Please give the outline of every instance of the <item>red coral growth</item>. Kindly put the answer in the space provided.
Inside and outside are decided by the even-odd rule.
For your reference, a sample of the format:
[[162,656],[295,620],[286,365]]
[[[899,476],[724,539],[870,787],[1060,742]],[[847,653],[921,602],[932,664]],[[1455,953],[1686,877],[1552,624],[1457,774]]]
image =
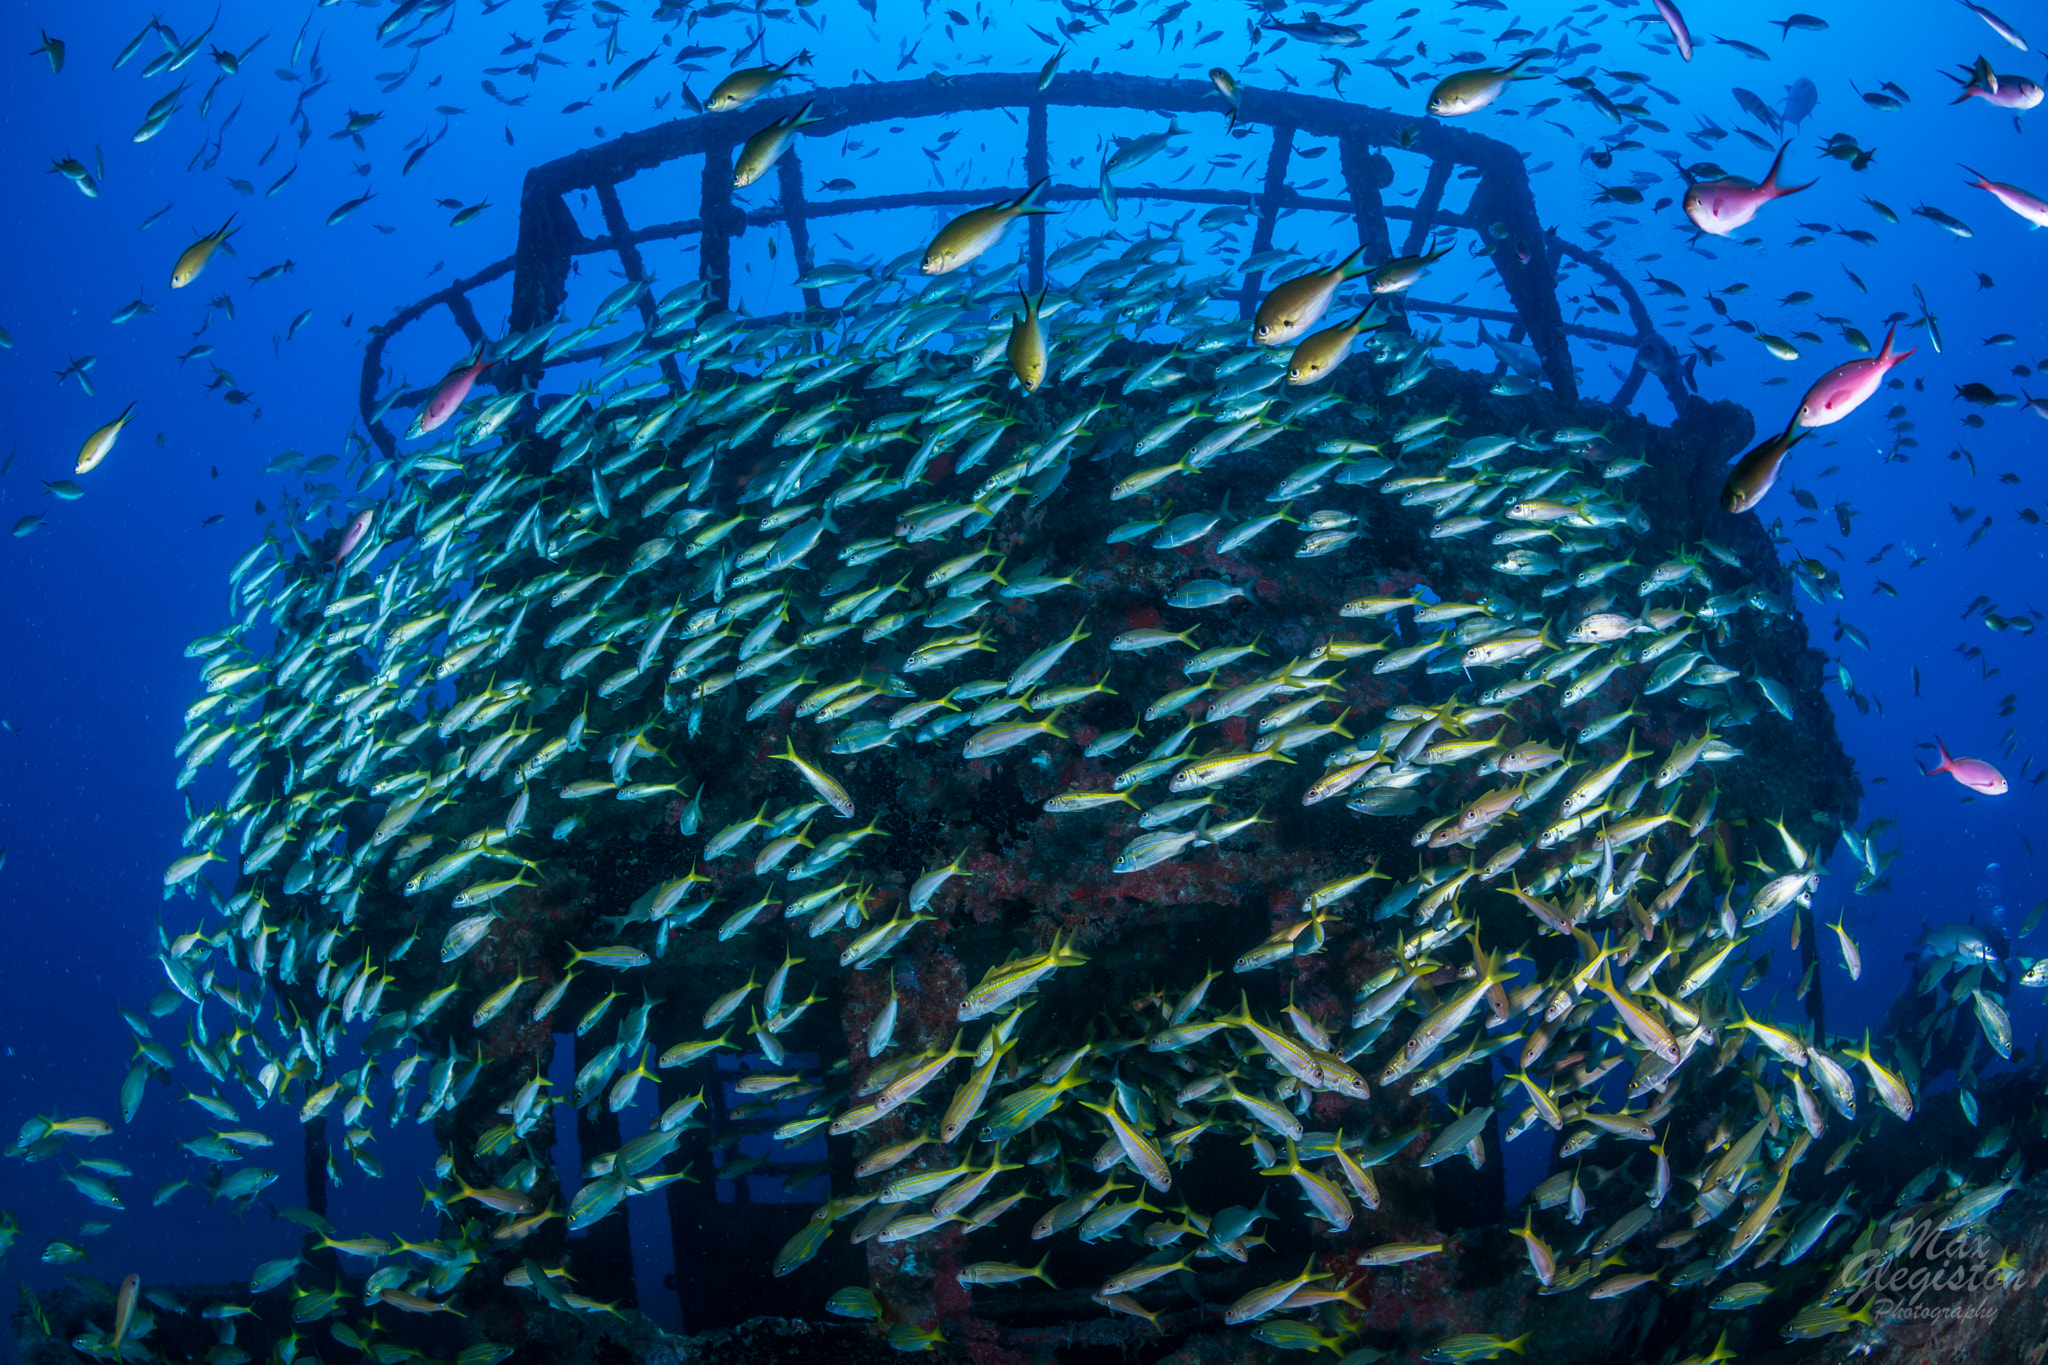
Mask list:
[[961,1325],[958,1341],[965,1347],[970,1360],[976,1365],[1027,1365],[1030,1358],[1018,1351],[996,1345],[993,1339],[997,1329],[990,1323],[976,1319]]
[[933,1235],[934,1245],[926,1248],[926,1258],[936,1271],[930,1287],[930,1305],[941,1321],[972,1316],[972,1300],[966,1288],[960,1284],[955,1273],[961,1264],[957,1252],[962,1249],[962,1240],[957,1233],[950,1236]]

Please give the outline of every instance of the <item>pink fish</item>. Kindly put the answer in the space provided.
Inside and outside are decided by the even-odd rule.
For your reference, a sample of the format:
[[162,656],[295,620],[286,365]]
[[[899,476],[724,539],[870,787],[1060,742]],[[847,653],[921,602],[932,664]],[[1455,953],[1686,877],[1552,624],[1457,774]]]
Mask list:
[[1947,772],[1960,784],[1984,795],[2003,795],[2009,790],[2007,780],[1993,765],[1981,760],[1968,758],[1958,759],[1952,757],[1937,736],[1937,745],[1942,761],[1938,766],[1927,771],[1925,775]]
[[1960,104],[1974,97],[1984,99],[1995,107],[2021,112],[2032,109],[2043,102],[2044,92],[2040,85],[2023,76],[1999,74],[1993,71],[1987,60],[1980,56],[1973,66],[1966,68],[1970,74],[1968,79],[1952,76],[1962,88],[1953,104]]
[[1680,54],[1685,61],[1690,62],[1693,54],[1692,37],[1682,16],[1670,0],[1653,0],[1657,12],[1669,28]]
[[419,410],[408,432],[408,438],[417,438],[438,429],[458,410],[467,397],[477,377],[492,362],[481,358],[473,364],[460,364],[449,372],[438,385],[428,401]]
[[1683,202],[1684,213],[1702,232],[1724,237],[1749,223],[1763,206],[1773,200],[1810,188],[1814,182],[1795,186],[1779,186],[1777,178],[1788,144],[1782,145],[1764,181],[1758,186],[1738,177],[1695,183],[1686,190]]
[[2029,50],[2025,38],[2015,29],[1989,10],[1967,0],[1962,0],[1964,7],[1970,10],[1986,23],[1999,36],[2010,45],[2022,51]]
[[373,521],[374,509],[365,509],[356,516],[344,531],[339,548],[330,563],[337,565],[358,546],[367,534]]
[[1972,186],[1988,190],[2005,206],[2037,227],[2048,227],[2048,203],[2023,189],[2007,183],[1992,181],[1969,167],[1963,166],[1973,177]]
[[1830,370],[1812,385],[1799,406],[1796,420],[1800,426],[1815,427],[1831,424],[1844,418],[1877,392],[1888,370],[1914,354],[1914,350],[1893,354],[1895,325],[1889,330],[1879,355],[1847,362]]

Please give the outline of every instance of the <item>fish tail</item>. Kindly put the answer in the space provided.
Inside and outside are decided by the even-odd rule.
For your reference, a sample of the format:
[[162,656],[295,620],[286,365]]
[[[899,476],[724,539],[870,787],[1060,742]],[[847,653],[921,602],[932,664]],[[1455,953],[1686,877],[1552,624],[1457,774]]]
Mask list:
[[1770,193],[1774,197],[1782,197],[1810,187],[1813,182],[1801,186],[1793,187],[1781,186],[1778,179],[1784,157],[1791,143],[1786,140],[1780,147],[1766,176],[1759,186],[1759,190]]
[[1019,214],[1040,214],[1051,213],[1056,210],[1041,205],[1040,198],[1049,184],[1049,177],[1042,177],[1017,198],[1011,202],[1010,207]]
[[1364,272],[1364,268],[1358,264],[1365,250],[1365,244],[1362,243],[1338,264],[1335,271],[1337,277],[1340,281],[1351,278]]
[[1916,353],[1918,347],[1899,352],[1893,352],[1893,338],[1896,328],[1896,323],[1888,331],[1886,340],[1876,360],[1882,368],[1887,369],[1901,363]]

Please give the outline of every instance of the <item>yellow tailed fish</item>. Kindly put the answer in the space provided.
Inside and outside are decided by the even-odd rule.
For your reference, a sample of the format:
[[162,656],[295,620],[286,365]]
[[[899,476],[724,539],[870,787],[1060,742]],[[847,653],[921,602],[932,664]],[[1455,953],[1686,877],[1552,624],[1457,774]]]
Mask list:
[[704,102],[705,111],[711,113],[727,112],[738,108],[758,97],[788,75],[797,64],[809,65],[812,55],[807,51],[801,51],[783,65],[751,68],[733,72],[717,84]]
[[1362,244],[1334,267],[1297,276],[1274,287],[1262,301],[1255,317],[1254,336],[1258,344],[1272,346],[1293,341],[1305,334],[1329,309],[1340,286],[1347,280],[1363,272],[1358,262],[1365,249]]
[[798,132],[808,126],[824,121],[823,116],[813,116],[811,112],[816,101],[807,101],[800,109],[787,118],[773,122],[747,139],[735,163],[733,184],[735,188],[745,188],[760,180],[789,148]]
[[193,282],[207,266],[214,252],[234,230],[231,216],[219,230],[200,239],[182,252],[175,263],[170,278],[170,287],[174,289],[185,287]]
[[1050,179],[1042,178],[1018,196],[1000,203],[972,210],[955,218],[939,232],[928,247],[920,271],[927,275],[941,275],[963,267],[997,245],[1011,223],[1020,216],[1053,212],[1038,202]]
[[1290,385],[1310,384],[1327,376],[1348,356],[1356,339],[1367,332],[1377,330],[1378,324],[1373,321],[1375,304],[1368,304],[1352,321],[1311,334],[1298,343],[1289,361],[1287,381]]
[[1035,392],[1044,378],[1048,364],[1048,349],[1040,314],[1047,292],[1042,288],[1035,300],[1027,293],[1023,294],[1024,312],[1013,321],[1007,346],[1007,358],[1014,374],[1026,392]]
[[130,419],[135,404],[131,402],[117,418],[94,431],[85,441],[81,447],[75,467],[75,473],[86,473],[97,467],[111,451],[120,432]]

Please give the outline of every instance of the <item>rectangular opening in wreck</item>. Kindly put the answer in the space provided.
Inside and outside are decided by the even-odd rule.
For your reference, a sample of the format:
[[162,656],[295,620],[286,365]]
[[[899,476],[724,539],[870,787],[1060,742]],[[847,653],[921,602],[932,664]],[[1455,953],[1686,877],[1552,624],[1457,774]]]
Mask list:
[[701,154],[681,157],[617,181],[614,186],[624,219],[636,233],[700,218],[702,213],[702,183],[704,162]]
[[829,1197],[830,1176],[821,1169],[792,1188],[787,1177],[819,1167],[828,1160],[828,1148],[821,1130],[800,1140],[778,1141],[771,1136],[776,1128],[805,1114],[809,1093],[788,1099],[743,1094],[736,1086],[746,1075],[765,1073],[797,1073],[807,1078],[822,1075],[822,1059],[817,1053],[790,1053],[777,1063],[757,1053],[742,1056],[722,1055],[718,1058],[719,1120],[713,1124],[712,1144],[718,1173],[736,1167],[733,1177],[721,1174],[706,1183],[718,1202],[763,1204],[820,1203]]

